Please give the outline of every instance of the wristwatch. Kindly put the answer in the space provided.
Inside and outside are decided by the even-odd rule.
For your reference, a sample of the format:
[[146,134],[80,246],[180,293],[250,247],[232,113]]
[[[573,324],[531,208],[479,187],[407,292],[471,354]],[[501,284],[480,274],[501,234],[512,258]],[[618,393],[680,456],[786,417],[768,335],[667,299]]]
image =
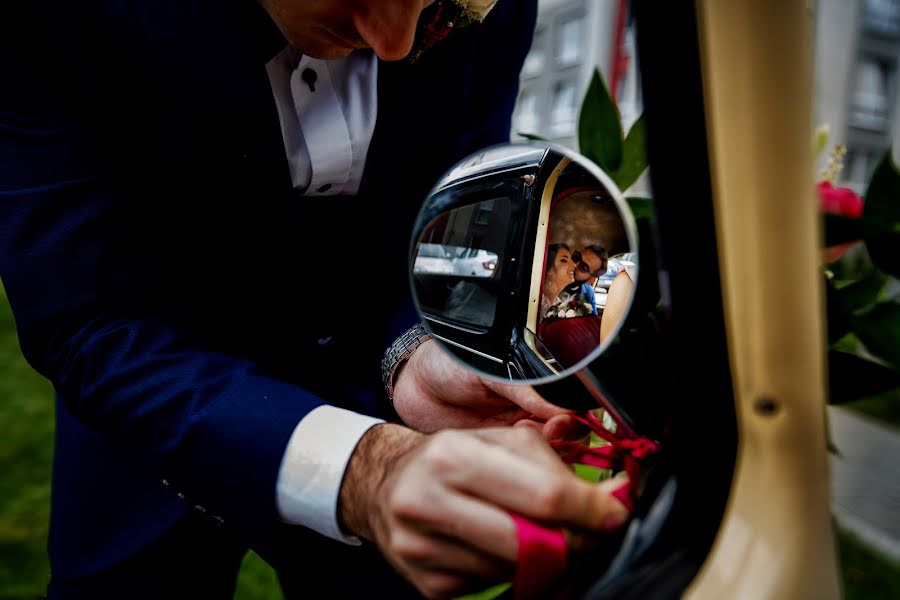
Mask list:
[[431,336],[422,324],[416,324],[400,336],[386,351],[381,364],[382,378],[389,401],[393,407],[394,382],[394,376],[399,366],[410,357],[419,346],[431,338]]

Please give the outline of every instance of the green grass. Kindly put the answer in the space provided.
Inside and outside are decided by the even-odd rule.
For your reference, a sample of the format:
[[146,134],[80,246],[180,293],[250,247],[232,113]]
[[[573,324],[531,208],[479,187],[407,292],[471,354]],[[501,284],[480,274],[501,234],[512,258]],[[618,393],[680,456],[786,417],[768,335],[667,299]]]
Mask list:
[[234,600],[253,600],[262,599],[273,600],[283,598],[275,571],[257,555],[250,551],[246,556],[242,564]]
[[900,598],[900,564],[891,562],[871,550],[851,533],[838,530],[837,543],[841,567],[845,600],[895,600]]
[[[44,595],[49,578],[49,565],[46,552],[50,494],[50,478],[53,450],[54,399],[52,386],[26,363],[20,352],[13,319],[2,286],[0,286],[0,429],[4,439],[0,447],[0,545],[0,600],[33,600]],[[235,599],[240,600],[270,600],[280,598],[281,593],[274,571],[255,554],[249,552],[242,565]]]
[[5,440],[0,446],[0,463],[3,475],[0,479],[0,592],[0,598],[34,598],[44,593],[49,572],[45,549],[49,511],[50,488],[49,483],[53,444],[53,391],[49,383],[30,368],[21,356],[12,317],[7,304],[5,294],[0,287],[0,429]]
[[[4,437],[0,449],[0,561],[0,600],[33,600],[44,595],[49,576],[46,546],[50,491],[50,474],[53,446],[53,390],[49,383],[31,369],[21,356],[12,317],[3,290],[0,285],[0,431]],[[841,533],[838,537],[847,600],[861,599],[900,598],[900,565],[891,564],[873,553],[848,534]],[[235,598],[239,600],[276,599],[282,596],[273,570],[254,553],[248,553],[242,565]],[[482,600],[492,597],[500,590],[495,589],[472,597]]]

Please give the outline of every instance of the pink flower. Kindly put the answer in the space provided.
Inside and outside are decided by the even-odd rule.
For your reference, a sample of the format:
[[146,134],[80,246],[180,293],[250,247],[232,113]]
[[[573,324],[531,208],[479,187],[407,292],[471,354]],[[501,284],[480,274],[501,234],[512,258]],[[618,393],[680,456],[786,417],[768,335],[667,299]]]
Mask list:
[[854,218],[862,216],[863,206],[862,200],[852,189],[835,187],[829,181],[822,181],[816,185],[816,190],[820,203],[820,210],[827,213],[831,213]]
[[[835,214],[852,218],[857,218],[862,215],[863,207],[862,199],[851,189],[834,187],[829,181],[823,181],[815,185],[820,204],[820,208],[822,212]],[[839,258],[857,242],[852,242],[823,249],[821,259],[824,264],[831,263]]]

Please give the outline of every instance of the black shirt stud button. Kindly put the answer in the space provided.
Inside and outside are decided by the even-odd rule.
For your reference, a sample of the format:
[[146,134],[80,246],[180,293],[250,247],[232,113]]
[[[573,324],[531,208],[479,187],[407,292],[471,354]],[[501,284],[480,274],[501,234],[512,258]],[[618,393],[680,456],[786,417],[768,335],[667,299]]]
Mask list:
[[317,79],[317,75],[316,71],[311,68],[306,68],[302,71],[301,76],[302,80],[307,84],[311,92],[315,92],[315,83]]

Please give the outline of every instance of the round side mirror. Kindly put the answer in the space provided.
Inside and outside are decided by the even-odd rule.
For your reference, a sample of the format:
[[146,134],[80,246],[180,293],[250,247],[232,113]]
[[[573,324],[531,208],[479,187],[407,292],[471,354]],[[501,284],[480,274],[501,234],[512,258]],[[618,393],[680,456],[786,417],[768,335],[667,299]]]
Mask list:
[[616,336],[631,305],[638,274],[637,238],[633,214],[610,177],[585,157],[552,144],[504,144],[467,157],[446,173],[428,196],[417,219],[412,239],[410,275],[415,302],[426,327],[450,354],[488,378],[536,384],[552,381],[581,369],[602,353]]

